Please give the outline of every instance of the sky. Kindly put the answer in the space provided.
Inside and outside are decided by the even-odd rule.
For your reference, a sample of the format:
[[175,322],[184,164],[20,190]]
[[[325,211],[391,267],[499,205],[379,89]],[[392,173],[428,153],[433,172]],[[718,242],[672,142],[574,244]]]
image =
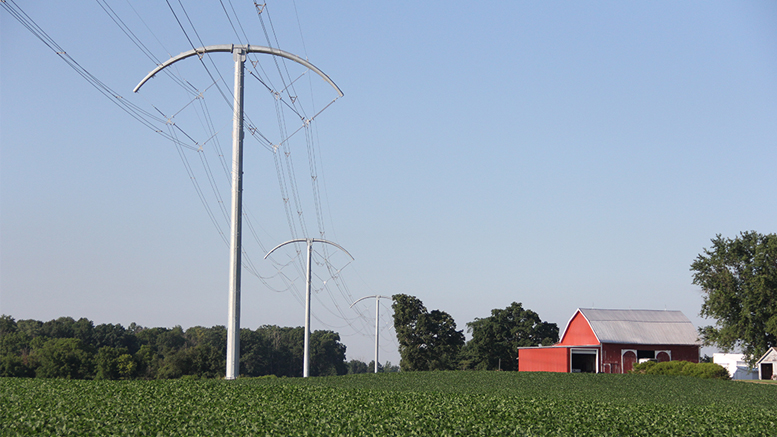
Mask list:
[[[345,93],[342,99],[320,78],[291,62],[279,64],[268,54],[248,58],[245,94],[247,124],[244,177],[244,203],[252,228],[243,240],[251,265],[243,270],[241,326],[253,329],[263,325],[300,326],[304,323],[304,261],[290,244],[265,260],[268,249],[294,238],[325,238],[344,247],[354,259],[331,247],[315,246],[313,328],[339,331],[349,359],[373,359],[374,299],[348,307],[361,296],[405,294],[419,297],[428,308],[447,311],[466,334],[466,324],[517,301],[563,329],[577,308],[680,309],[697,327],[715,323],[699,317],[703,294],[692,282],[691,264],[717,234],[734,239],[741,231],[776,232],[777,215],[777,3],[765,1],[657,2],[347,2],[269,2],[259,15],[253,2],[99,2],[15,3],[80,66],[126,100],[162,120],[153,131],[91,85],[5,9],[0,12],[0,312],[21,319],[88,318],[94,322],[173,327],[226,325],[228,300],[228,223],[221,208],[229,203],[228,171],[222,171],[230,156],[232,59],[223,53],[180,61],[133,93],[133,89],[156,64],[197,45],[238,44],[272,45],[311,61]],[[380,299],[381,361],[399,362],[389,299]]]

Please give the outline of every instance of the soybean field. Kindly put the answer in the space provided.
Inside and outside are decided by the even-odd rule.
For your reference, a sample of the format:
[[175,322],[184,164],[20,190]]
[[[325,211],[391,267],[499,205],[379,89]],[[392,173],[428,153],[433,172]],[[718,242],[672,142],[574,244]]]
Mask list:
[[54,379],[0,378],[0,434],[4,436],[27,435],[225,436],[234,435],[281,436],[323,435],[328,436],[382,436],[591,435],[772,435],[777,427],[777,385],[645,375],[566,374],[462,371],[458,372],[419,372],[368,374],[313,378],[242,378],[235,381],[215,380],[94,381]]

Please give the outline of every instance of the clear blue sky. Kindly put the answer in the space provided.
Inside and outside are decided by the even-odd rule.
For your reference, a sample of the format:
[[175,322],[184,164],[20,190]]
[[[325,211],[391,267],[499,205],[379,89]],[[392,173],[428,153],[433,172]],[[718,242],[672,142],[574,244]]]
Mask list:
[[[342,269],[343,284],[318,291],[313,328],[340,331],[350,358],[371,360],[373,302],[362,303],[361,315],[347,309],[351,298],[402,293],[418,296],[428,308],[448,311],[463,330],[466,323],[517,301],[562,329],[577,307],[681,309],[697,327],[711,322],[698,318],[702,294],[692,283],[690,264],[716,234],[734,238],[741,231],[776,232],[777,223],[777,3],[766,1],[662,2],[298,2],[267,2],[279,48],[307,58],[331,77],[345,93],[311,124],[325,237],[346,247],[356,261],[333,252],[332,267]],[[227,323],[228,250],[197,194],[174,144],[137,122],[91,86],[6,11],[1,10],[0,29],[0,313],[43,320],[64,316],[91,318],[94,322],[186,327]],[[79,64],[127,100],[148,111],[172,115],[191,100],[168,76],[153,79],[135,96],[131,89],[155,66],[95,2],[18,3],[21,8]],[[300,295],[279,282],[277,264],[262,260],[264,250],[293,237],[280,191],[273,153],[251,138],[246,142],[245,200],[260,240],[247,243],[249,256],[276,291],[244,272],[242,327],[266,325],[300,326],[304,321]],[[201,45],[176,1],[172,3],[195,46],[238,43],[242,27],[251,44],[268,44],[252,1],[234,0],[222,3],[239,17],[230,24],[220,2],[183,2]],[[106,2],[159,60],[192,48],[165,2],[135,5],[112,0]],[[196,58],[180,62],[177,73],[201,90],[223,151],[230,154],[230,110]],[[182,149],[223,232],[227,230],[199,159],[218,167],[214,144],[197,126],[196,101],[175,118],[203,147],[204,153]],[[247,114],[271,138],[280,137],[274,100],[256,79],[246,76]],[[318,232],[306,143],[290,144],[307,232]],[[334,99],[331,90],[307,75],[294,85],[311,93],[310,115]],[[381,361],[398,361],[388,302],[384,300]],[[204,60],[218,69],[231,89],[232,56],[220,53]],[[319,284],[331,276],[322,264],[316,266]],[[301,286],[297,268],[279,269]],[[214,170],[221,192],[227,193],[224,173]],[[271,73],[272,59],[260,58]],[[274,260],[285,263],[291,251]]]

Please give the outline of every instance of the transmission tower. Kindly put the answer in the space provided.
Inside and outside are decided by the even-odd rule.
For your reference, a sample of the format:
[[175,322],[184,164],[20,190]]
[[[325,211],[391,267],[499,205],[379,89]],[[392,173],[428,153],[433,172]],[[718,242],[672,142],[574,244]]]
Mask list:
[[242,246],[241,242],[242,214],[243,140],[244,135],[243,128],[244,65],[247,53],[259,53],[282,57],[300,64],[315,72],[334,88],[341,98],[343,93],[327,75],[307,61],[293,54],[274,48],[252,45],[212,45],[184,52],[159,65],[146,76],[132,91],[137,92],[146,82],[164,68],[176,62],[195,55],[201,56],[206,53],[217,52],[232,52],[234,62],[234,82],[233,127],[232,135],[233,143],[231,219],[230,250],[229,298],[226,370],[225,378],[229,380],[235,379],[239,373],[240,343],[239,335],[240,325],[241,273],[242,262],[241,257]]
[[312,243],[324,243],[332,245],[340,249],[353,259],[353,257],[342,247],[337,244],[330,241],[319,239],[295,239],[280,244],[271,250],[265,255],[265,259],[277,249],[285,245],[292,243],[307,242],[307,263],[306,286],[305,324],[304,341],[303,378],[309,376],[309,348],[310,326],[310,311],[311,289],[312,278],[311,274],[312,258]]

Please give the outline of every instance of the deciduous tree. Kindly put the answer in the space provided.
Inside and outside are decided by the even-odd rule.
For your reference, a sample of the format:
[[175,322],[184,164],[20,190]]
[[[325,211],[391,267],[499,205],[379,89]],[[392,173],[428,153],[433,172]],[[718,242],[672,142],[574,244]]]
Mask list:
[[465,361],[468,368],[483,370],[517,370],[518,347],[522,347],[542,345],[550,345],[558,341],[559,329],[555,323],[543,322],[536,312],[523,308],[521,303],[514,302],[505,309],[492,309],[490,317],[482,318],[476,318],[474,322],[467,323],[468,332],[472,332],[472,338],[465,346]]
[[94,353],[82,340],[75,338],[53,338],[45,342],[42,347],[34,352],[35,358],[39,363],[36,372],[37,376],[47,378],[88,379],[94,378]]
[[17,377],[34,376],[34,369],[30,365],[30,345],[31,339],[26,333],[17,329],[16,321],[10,316],[3,315],[0,319],[0,376],[7,377]]
[[733,239],[725,238],[718,234],[712,241],[712,247],[703,251],[692,264],[693,283],[701,287],[703,294],[703,302],[700,315],[706,318],[716,319],[715,325],[699,328],[700,336],[706,345],[716,345],[725,351],[739,347],[752,364],[771,347],[777,346],[777,234],[763,235],[750,230]]
[[456,323],[450,315],[443,311],[435,310],[428,312],[426,308],[418,298],[403,294],[398,294],[393,296],[394,326],[399,344],[400,359],[400,367],[403,371],[422,370],[452,370],[458,368],[459,360],[459,354],[464,343],[464,336],[461,330],[456,331]]
[[346,346],[341,343],[339,334],[332,331],[321,331],[317,330],[310,334],[310,345],[311,375],[316,376],[327,376],[342,375],[346,374],[348,369],[345,360]]
[[369,373],[370,369],[368,366],[368,364],[359,360],[353,359],[347,362],[347,366],[348,370],[347,374],[360,374]]
[[107,379],[111,380],[122,379],[130,379],[135,376],[134,373],[137,368],[135,361],[126,348],[116,348],[109,346],[104,346],[99,349],[95,359],[97,368],[96,379]]

